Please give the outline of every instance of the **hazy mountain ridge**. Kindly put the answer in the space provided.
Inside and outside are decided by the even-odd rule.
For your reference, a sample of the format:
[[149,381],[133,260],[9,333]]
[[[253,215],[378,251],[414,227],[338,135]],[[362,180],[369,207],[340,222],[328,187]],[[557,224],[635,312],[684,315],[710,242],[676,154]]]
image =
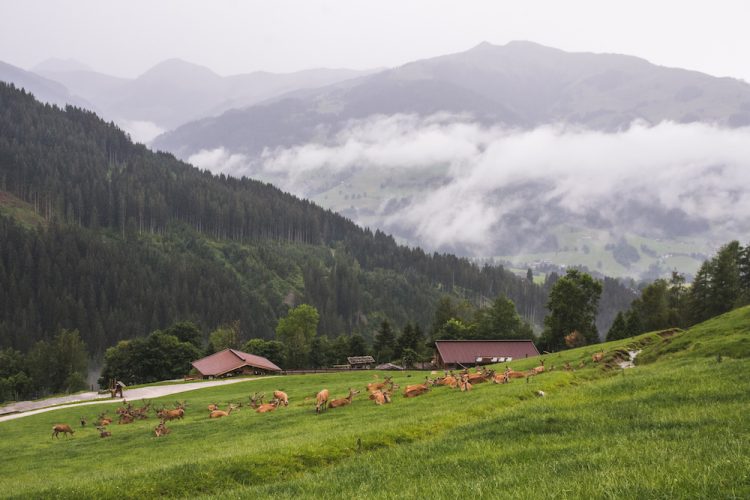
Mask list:
[[120,120],[150,122],[164,130],[168,130],[189,121],[221,113],[230,109],[248,106],[284,93],[304,88],[323,86],[369,73],[365,71],[320,68],[282,74],[263,72],[254,72],[223,77],[205,67],[178,59],[169,59],[159,63],[133,79],[115,77],[71,66],[69,70],[60,65],[40,65],[39,72],[47,78],[60,82],[76,93],[84,96],[99,107],[105,116]]
[[[252,107],[244,110],[243,128],[236,130],[237,117],[220,116],[185,125],[156,139],[155,147],[172,151],[186,157],[203,149],[225,147],[237,152],[255,153],[258,147],[252,138],[245,144],[240,138],[251,138],[256,131],[255,120],[278,114],[274,121],[293,123],[301,111],[314,115],[324,109],[325,117],[302,118],[293,130],[277,130],[275,135],[312,139],[316,133],[314,124],[330,125],[377,114],[417,113],[423,116],[440,112],[468,113],[481,123],[500,123],[511,126],[530,127],[559,122],[579,125],[598,130],[612,131],[628,127],[633,121],[642,120],[653,125],[662,121],[689,122],[704,121],[732,127],[750,125],[750,85],[735,79],[714,77],[694,71],[661,67],[636,57],[612,54],[570,53],[529,42],[512,42],[503,46],[495,46],[485,42],[467,51],[413,62],[360,79],[350,88],[328,87],[307,95],[293,95],[288,98],[303,101],[294,106],[278,101],[266,105],[262,112]],[[284,139],[274,142],[265,141],[263,145],[270,148],[289,145]],[[207,133],[214,138],[210,140],[202,136]],[[229,135],[223,142],[217,138]]]

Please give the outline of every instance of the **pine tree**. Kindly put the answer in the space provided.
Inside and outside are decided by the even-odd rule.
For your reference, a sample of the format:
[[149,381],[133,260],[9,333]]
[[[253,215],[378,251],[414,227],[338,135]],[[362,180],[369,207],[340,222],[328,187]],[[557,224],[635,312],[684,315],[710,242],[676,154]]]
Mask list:
[[626,338],[628,333],[627,328],[625,317],[622,312],[618,312],[613,323],[608,332],[606,337],[606,341],[611,341]]
[[376,358],[378,362],[385,362],[394,358],[394,350],[396,346],[396,341],[395,336],[388,321],[384,319],[375,335],[374,349]]

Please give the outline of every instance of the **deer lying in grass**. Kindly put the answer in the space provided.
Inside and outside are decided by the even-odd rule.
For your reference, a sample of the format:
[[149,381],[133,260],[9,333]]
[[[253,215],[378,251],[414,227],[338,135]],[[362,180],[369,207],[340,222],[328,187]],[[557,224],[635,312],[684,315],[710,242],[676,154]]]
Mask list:
[[328,389],[323,389],[317,393],[316,398],[316,413],[320,413],[326,409],[329,397],[329,393]]
[[541,365],[534,368],[531,370],[534,371],[536,375],[537,374],[543,373],[545,370],[544,361],[543,359],[539,362],[541,362]]
[[455,389],[458,385],[458,378],[454,375],[452,369],[449,374],[447,371],[444,372],[445,376],[436,379],[434,385],[444,386],[448,386]]
[[256,392],[249,398],[250,402],[250,406],[251,408],[256,409],[263,404],[263,400],[266,394],[262,393],[260,395]]
[[349,395],[345,398],[331,400],[328,404],[328,408],[336,408],[348,405],[352,403],[353,397],[359,393],[359,391],[356,391],[349,387]]
[[469,377],[467,373],[463,373],[465,374],[462,374],[458,382],[458,386],[461,392],[467,392],[472,390],[472,385],[470,381],[469,382]]
[[98,417],[96,423],[97,426],[105,426],[110,425],[112,421],[113,420],[107,417],[105,412],[102,412]]
[[387,376],[383,382],[375,382],[367,384],[366,388],[369,393],[372,393],[376,391],[384,389],[388,385],[393,385],[392,376]]
[[369,399],[373,400],[376,405],[381,405],[393,402],[392,401],[390,391],[377,390],[369,394]]
[[75,431],[67,424],[55,424],[52,429],[52,437],[59,438],[58,434],[63,433],[67,437],[69,433],[72,437]]
[[279,401],[279,404],[283,404],[284,406],[288,406],[289,404],[288,400],[288,396],[285,392],[279,391],[274,391],[273,395],[275,399]]
[[523,371],[517,371],[510,369],[506,369],[507,378],[509,379],[518,378],[525,378],[529,376],[529,372]]
[[112,436],[111,432],[106,429],[106,427],[102,426],[98,426],[96,427],[100,434],[100,438],[105,438],[110,437]]
[[209,404],[208,407],[209,412],[211,412],[219,409],[219,405],[216,403],[211,403],[213,404]]
[[403,393],[404,397],[415,397],[423,394],[429,391],[432,381],[430,381],[428,377],[425,377],[425,382],[422,384],[408,385]]
[[270,403],[261,404],[256,410],[257,413],[265,413],[274,411],[279,405],[280,403],[281,402],[277,399],[272,399]]
[[159,424],[155,427],[154,432],[156,437],[160,437],[170,433],[171,429],[167,428],[164,420],[161,420]]
[[604,356],[604,352],[600,352],[592,355],[592,361],[596,363],[598,363],[602,361]]
[[157,416],[162,420],[169,421],[177,419],[182,419],[184,416],[184,410],[181,406],[177,408],[172,410],[167,410],[162,408],[161,410],[157,411]]
[[494,375],[494,370],[485,370],[472,374],[467,374],[467,381],[472,384],[480,383],[485,382],[491,379]]
[[128,424],[132,423],[135,419],[135,416],[130,413],[123,413],[119,415],[118,424]]
[[218,418],[229,416],[232,412],[234,410],[238,407],[237,406],[233,404],[229,404],[228,411],[225,411],[217,409],[210,412],[209,417],[213,419]]

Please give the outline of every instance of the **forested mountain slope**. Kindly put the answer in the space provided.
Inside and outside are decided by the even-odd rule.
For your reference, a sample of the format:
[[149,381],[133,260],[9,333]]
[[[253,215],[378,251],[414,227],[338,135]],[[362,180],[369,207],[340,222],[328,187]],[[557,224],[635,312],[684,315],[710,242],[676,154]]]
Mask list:
[[4,200],[15,200],[13,211],[3,205],[0,230],[0,344],[26,350],[35,340],[49,337],[61,328],[77,328],[92,351],[99,352],[119,339],[142,335],[180,319],[193,319],[206,330],[239,318],[243,337],[271,337],[277,319],[291,303],[309,302],[321,311],[320,333],[331,335],[359,331],[367,335],[384,316],[399,326],[408,321],[428,325],[440,294],[450,293],[478,302],[504,293],[512,299],[522,315],[541,321],[546,299],[545,289],[498,267],[479,267],[455,256],[433,254],[397,245],[391,237],[356,226],[350,220],[257,181],[216,176],[131,142],[122,131],[87,111],[69,107],[65,110],[36,102],[32,96],[5,84],[0,85],[0,189]]

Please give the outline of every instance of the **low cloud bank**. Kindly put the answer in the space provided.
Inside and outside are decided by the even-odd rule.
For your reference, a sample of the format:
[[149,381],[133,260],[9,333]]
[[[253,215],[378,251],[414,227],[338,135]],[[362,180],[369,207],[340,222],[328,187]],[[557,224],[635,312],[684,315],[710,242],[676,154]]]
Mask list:
[[405,173],[413,176],[438,167],[445,180],[432,188],[416,188],[394,214],[383,210],[389,199],[381,203],[379,226],[409,236],[429,248],[452,248],[458,240],[466,252],[481,256],[496,252],[500,239],[517,238],[519,233],[543,230],[570,217],[601,225],[629,229],[645,225],[653,232],[687,231],[707,225],[731,233],[747,229],[750,206],[750,128],[727,129],[703,123],[685,124],[666,122],[653,126],[637,123],[615,134],[561,125],[552,125],[526,130],[482,126],[463,116],[441,114],[424,118],[412,115],[377,116],[347,124],[340,132],[316,142],[283,149],[267,150],[258,158],[250,158],[221,148],[192,155],[190,162],[214,172],[263,178],[301,196],[311,196],[311,179],[345,179],[376,168],[385,179]]

